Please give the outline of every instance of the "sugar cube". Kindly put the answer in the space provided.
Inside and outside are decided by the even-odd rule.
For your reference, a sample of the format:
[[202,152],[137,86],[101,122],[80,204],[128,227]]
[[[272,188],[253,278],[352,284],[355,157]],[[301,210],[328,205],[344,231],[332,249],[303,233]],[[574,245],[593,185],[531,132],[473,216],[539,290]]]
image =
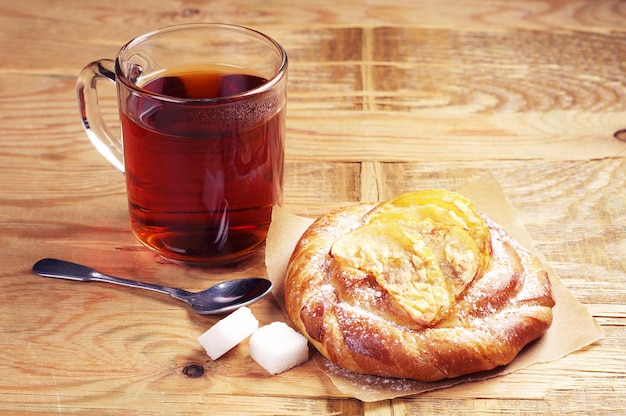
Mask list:
[[245,307],[241,307],[216,323],[208,330],[198,338],[198,342],[202,345],[211,359],[215,360],[240,343],[258,329],[259,324],[249,308]]
[[270,374],[277,374],[283,372],[307,361],[309,357],[308,342],[306,338],[283,322],[274,322],[260,328],[252,334],[249,341],[250,345],[250,356],[262,367]]

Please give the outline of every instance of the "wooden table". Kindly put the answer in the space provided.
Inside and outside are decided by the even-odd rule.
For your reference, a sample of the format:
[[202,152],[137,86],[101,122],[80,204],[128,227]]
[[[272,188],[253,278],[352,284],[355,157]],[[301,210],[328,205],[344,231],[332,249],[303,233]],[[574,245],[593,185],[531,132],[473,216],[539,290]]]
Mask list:
[[[0,136],[3,144],[0,153],[0,414],[372,414],[626,414],[626,203],[626,30],[626,3],[619,0],[505,0],[475,1],[440,0],[248,1],[243,0],[62,2],[2,0],[0,10]],[[314,216],[356,201],[382,200],[407,190],[432,187],[457,189],[488,172],[494,173],[533,238],[572,294],[586,306],[606,332],[599,342],[551,363],[537,365],[506,376],[487,394],[476,395],[471,388],[456,387],[404,399],[367,403],[342,396],[313,361],[273,378],[248,358],[244,343],[215,363],[205,355],[195,339],[218,319],[194,314],[168,297],[94,283],[88,284],[39,278],[30,273],[32,264],[41,257],[57,257],[85,263],[111,274],[198,289],[224,278],[266,274],[262,253],[235,268],[199,269],[168,264],[140,246],[129,230],[123,178],[91,146],[80,125],[74,90],[76,74],[90,60],[113,56],[124,42],[145,31],[170,24],[202,21],[232,22],[256,28],[278,39],[290,55],[288,126],[284,206],[297,214]],[[268,323],[279,312],[271,296],[251,307],[262,323]],[[109,121],[117,122],[113,89],[100,97]]]

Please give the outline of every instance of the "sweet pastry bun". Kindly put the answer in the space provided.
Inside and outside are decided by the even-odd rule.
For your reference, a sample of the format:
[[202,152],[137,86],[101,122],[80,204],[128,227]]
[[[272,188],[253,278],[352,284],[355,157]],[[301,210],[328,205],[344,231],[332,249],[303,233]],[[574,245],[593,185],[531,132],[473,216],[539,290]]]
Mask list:
[[292,254],[285,277],[285,306],[295,326],[321,354],[340,367],[359,373],[389,377],[408,378],[429,382],[492,369],[510,363],[524,346],[541,336],[550,327],[554,303],[549,279],[538,258],[523,248],[495,222],[475,209],[470,201],[456,193],[443,190],[427,190],[404,194],[390,201],[379,203],[365,203],[338,209],[316,220],[301,237]]

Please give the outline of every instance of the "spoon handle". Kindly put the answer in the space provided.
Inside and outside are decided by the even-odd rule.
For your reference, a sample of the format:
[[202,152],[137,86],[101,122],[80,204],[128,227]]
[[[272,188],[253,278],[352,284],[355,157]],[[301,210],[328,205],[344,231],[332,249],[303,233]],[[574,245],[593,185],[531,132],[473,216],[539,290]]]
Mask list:
[[62,260],[49,258],[45,258],[35,263],[32,268],[33,272],[41,276],[46,277],[83,281],[97,281],[150,290],[174,296],[175,289],[159,285],[126,279],[103,274],[91,268],[78,264]]

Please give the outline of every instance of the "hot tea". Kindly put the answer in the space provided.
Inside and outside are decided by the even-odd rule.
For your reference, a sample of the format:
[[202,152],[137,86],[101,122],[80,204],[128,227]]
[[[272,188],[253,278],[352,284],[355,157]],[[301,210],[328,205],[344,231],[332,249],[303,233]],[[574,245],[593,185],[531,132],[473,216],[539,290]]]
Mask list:
[[[125,170],[132,228],[138,238],[174,261],[189,263],[225,263],[252,253],[264,242],[270,222],[272,206],[280,201],[283,176],[284,97],[277,97],[272,89],[263,92],[264,77],[237,68],[215,66],[162,73],[154,79],[138,84],[145,93],[130,93],[120,98]],[[259,87],[258,97],[242,99],[246,92]]]

